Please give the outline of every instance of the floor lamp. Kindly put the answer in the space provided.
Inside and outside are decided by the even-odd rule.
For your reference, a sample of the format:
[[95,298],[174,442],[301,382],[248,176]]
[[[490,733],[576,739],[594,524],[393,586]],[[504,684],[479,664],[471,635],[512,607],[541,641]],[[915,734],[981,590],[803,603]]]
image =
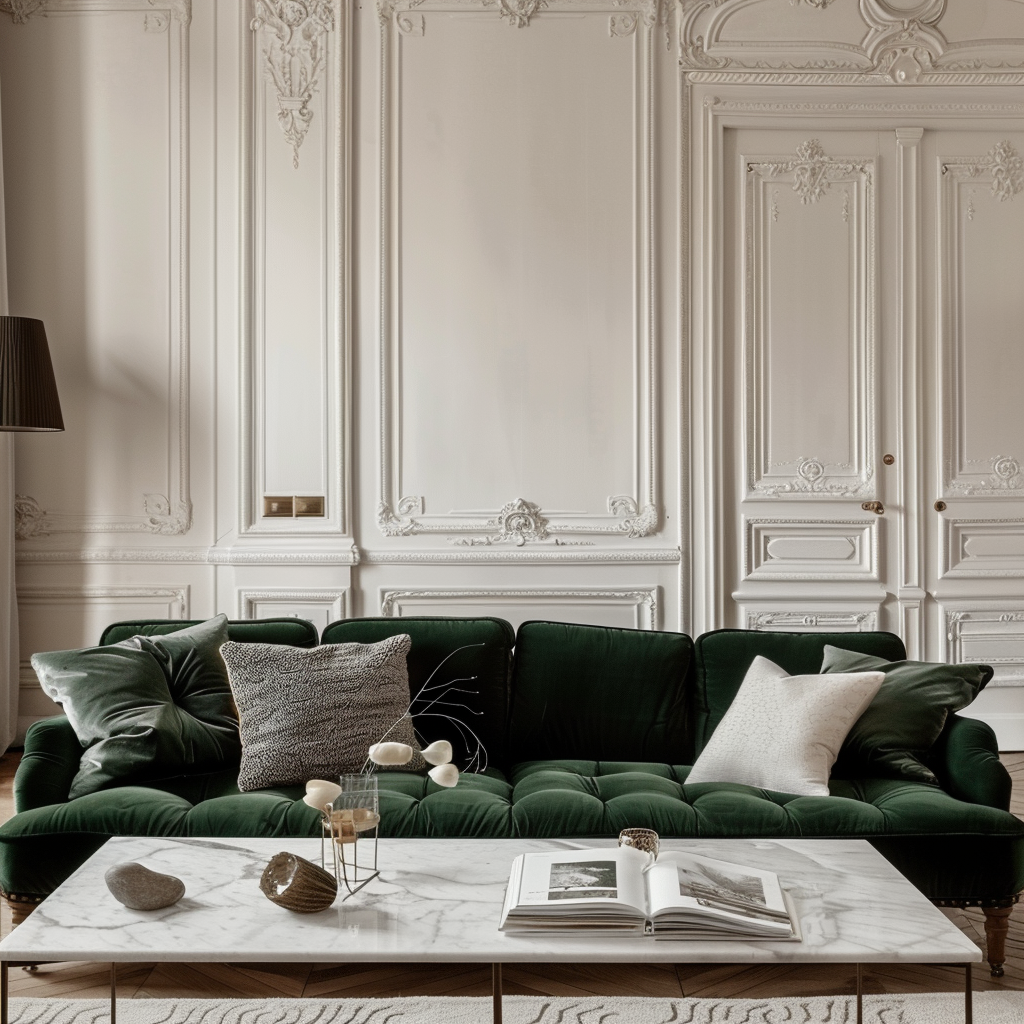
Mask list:
[[13,316],[0,316],[0,431],[63,431],[64,425],[43,322],[37,319]]

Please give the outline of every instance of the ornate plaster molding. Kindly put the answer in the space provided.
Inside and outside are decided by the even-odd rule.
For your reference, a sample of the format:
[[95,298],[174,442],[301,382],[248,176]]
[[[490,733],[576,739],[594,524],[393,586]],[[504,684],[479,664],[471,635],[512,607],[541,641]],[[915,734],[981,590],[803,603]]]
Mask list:
[[377,510],[377,524],[382,533],[389,537],[405,537],[421,534],[449,534],[448,543],[461,547],[490,546],[498,544],[512,544],[518,547],[531,543],[552,542],[556,546],[585,544],[589,542],[563,540],[556,534],[620,534],[632,539],[649,536],[657,530],[660,520],[658,508],[650,503],[640,507],[633,497],[620,495],[608,497],[608,514],[618,519],[607,525],[556,522],[536,504],[520,497],[507,503],[490,516],[482,516],[478,519],[438,517],[441,521],[435,522],[423,518],[423,498],[418,496],[408,496],[401,499],[396,512],[387,501],[380,501]]
[[181,535],[187,533],[192,524],[192,503],[185,500],[178,500],[173,503],[163,494],[144,494],[144,507],[147,518],[147,525],[152,532],[164,535]]
[[863,174],[870,183],[872,164],[868,161],[854,161],[833,158],[827,155],[818,139],[810,139],[798,146],[795,157],[787,161],[771,162],[761,165],[750,165],[751,168],[762,166],[766,173],[774,177],[789,173],[794,175],[792,190],[798,194],[802,204],[815,203],[829,192],[833,181],[847,179],[854,174]]
[[[750,75],[767,75],[766,81],[817,81],[848,81],[851,74],[903,86],[918,83],[965,84],[984,81],[999,82],[1024,70],[1024,39],[949,39],[940,24],[948,6],[947,0],[922,0],[912,7],[883,0],[859,0],[858,8],[864,34],[848,33],[842,38],[814,38],[813,33],[798,39],[754,37],[731,21],[739,13],[768,0],[680,0],[680,65],[684,71],[721,73],[723,81],[752,81]],[[811,29],[832,0],[790,0],[793,5],[802,9]],[[974,71],[978,78],[965,77]]]
[[746,618],[746,628],[756,630],[789,629],[820,629],[824,631],[870,631],[876,628],[877,612],[834,612],[748,611]]
[[319,87],[319,80],[327,61],[325,37],[335,26],[334,0],[255,0],[255,14],[250,28],[261,35],[265,75],[278,93],[278,122],[293,152],[293,167],[299,167],[299,150],[312,122],[313,114],[308,106]]
[[50,522],[45,511],[33,497],[25,495],[16,494],[14,504],[15,526],[15,536],[19,539],[26,539],[37,536],[46,536],[50,531]]
[[41,13],[46,4],[46,0],[0,0],[0,13],[7,13],[15,24],[25,24],[33,14]]

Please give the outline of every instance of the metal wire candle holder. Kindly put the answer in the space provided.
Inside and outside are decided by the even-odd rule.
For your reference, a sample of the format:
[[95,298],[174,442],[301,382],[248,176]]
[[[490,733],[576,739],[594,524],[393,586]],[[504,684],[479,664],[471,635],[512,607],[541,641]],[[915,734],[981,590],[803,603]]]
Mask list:
[[[344,890],[343,901],[360,890],[380,874],[378,867],[379,806],[376,775],[349,775],[340,777],[341,793],[323,810],[321,837],[321,864],[327,870],[326,845],[330,842],[332,866],[339,892]],[[367,843],[372,844],[372,863],[361,862],[359,858],[359,840],[362,835],[364,851]],[[372,831],[372,837],[365,834]]]

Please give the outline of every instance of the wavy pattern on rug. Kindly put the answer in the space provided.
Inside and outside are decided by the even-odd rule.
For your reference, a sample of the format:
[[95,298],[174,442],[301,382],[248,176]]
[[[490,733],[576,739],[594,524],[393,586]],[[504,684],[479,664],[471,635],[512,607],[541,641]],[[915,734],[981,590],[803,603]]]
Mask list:
[[[476,997],[411,997],[388,999],[130,999],[117,1001],[117,1024],[491,1024],[491,999]],[[855,1024],[855,1000],[847,996],[775,999],[685,999],[602,997],[568,998],[506,996],[503,1002],[504,1024]],[[869,996],[865,998],[864,1024],[962,1024],[965,1016],[962,994]],[[11,1024],[108,1024],[109,1000],[11,999]],[[974,1024],[1020,1024],[1024,1019],[1024,992],[985,992],[974,995]]]

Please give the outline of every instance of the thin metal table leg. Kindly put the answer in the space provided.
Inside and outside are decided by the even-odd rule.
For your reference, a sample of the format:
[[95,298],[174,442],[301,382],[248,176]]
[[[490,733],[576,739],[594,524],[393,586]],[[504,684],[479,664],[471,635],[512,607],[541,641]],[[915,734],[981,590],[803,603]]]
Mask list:
[[965,965],[965,1024],[973,1024],[973,1001],[972,978],[972,965],[969,963]]
[[863,1024],[863,989],[862,966],[859,962],[856,966],[856,1024]]
[[110,970],[110,1024],[116,1024],[116,983],[117,979],[116,972],[116,963],[112,962]]
[[0,965],[0,1024],[9,1024],[9,965],[7,961],[3,961]]
[[[495,962],[492,966],[493,1014],[493,1024],[502,1024],[502,965]],[[7,1024],[5,1020],[2,1024]]]

